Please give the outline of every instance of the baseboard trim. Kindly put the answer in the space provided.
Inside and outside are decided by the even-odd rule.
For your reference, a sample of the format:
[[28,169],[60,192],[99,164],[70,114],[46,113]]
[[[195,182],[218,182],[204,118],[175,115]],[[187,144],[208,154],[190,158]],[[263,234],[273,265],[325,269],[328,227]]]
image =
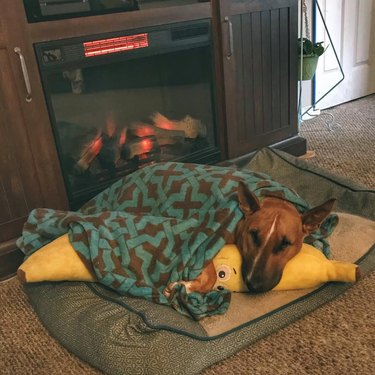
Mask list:
[[17,238],[7,241],[0,244],[0,281],[5,280],[15,275],[17,270],[19,266],[23,261],[25,255],[17,248],[16,243]]
[[[300,136],[294,136],[292,137],[277,143],[270,145],[269,147],[277,149],[285,152],[297,157],[301,156],[306,154],[307,148],[307,143],[306,139]],[[223,161],[216,165],[223,166],[229,166],[234,165],[241,168],[247,165],[257,151],[257,150],[254,151],[236,158]]]
[[307,143],[306,139],[300,136],[296,136],[289,138],[281,142],[271,145],[271,148],[274,148],[288,153],[294,156],[301,156],[305,154],[307,150]]

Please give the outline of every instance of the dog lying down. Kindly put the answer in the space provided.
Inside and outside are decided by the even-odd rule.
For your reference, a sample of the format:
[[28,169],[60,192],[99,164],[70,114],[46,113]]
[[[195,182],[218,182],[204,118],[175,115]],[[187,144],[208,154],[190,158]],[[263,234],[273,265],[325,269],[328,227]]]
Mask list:
[[[272,289],[280,282],[285,266],[301,249],[304,239],[323,244],[323,252],[327,255],[325,238],[333,229],[337,222],[337,217],[330,214],[335,202],[334,198],[312,209],[298,195],[262,174],[214,166],[178,163],[159,163],[139,170],[112,185],[76,212],[68,212],[45,209],[37,209],[31,212],[18,244],[28,258],[19,271],[20,278],[26,281],[32,281],[32,271],[41,274],[42,255],[54,244],[53,239],[58,243],[68,231],[70,243],[87,270],[85,279],[96,280],[120,293],[144,298],[162,304],[169,304],[179,311],[192,315],[196,318],[223,312],[227,309],[230,295],[227,291],[214,291],[202,302],[206,307],[198,311],[195,306],[196,302],[187,300],[187,296],[210,291],[215,283],[212,260],[225,243],[236,245],[242,258],[241,275],[248,290],[252,292],[264,292]],[[58,273],[51,259],[49,266],[51,271]],[[216,302],[223,308],[216,313]],[[66,268],[76,269],[70,263]],[[39,271],[34,268],[38,262]]]
[[[247,252],[247,256],[235,245],[225,245],[222,249],[204,269],[196,280],[170,283],[163,293],[169,297],[176,283],[184,284],[188,293],[196,292],[207,292],[215,288],[225,288],[235,292],[302,289],[315,287],[324,282],[331,281],[356,282],[360,277],[360,270],[357,265],[345,262],[330,261],[321,252],[310,245],[302,243],[303,236],[314,228],[327,215],[327,207],[331,207],[332,201],[315,208],[301,217],[293,206],[286,202],[276,198],[265,199],[262,203],[241,184],[239,189],[240,203],[245,212],[243,222],[238,225],[236,236],[240,240]],[[96,278],[77,254],[70,242],[67,234],[53,241],[29,257],[18,269],[18,278],[23,282],[58,281],[97,281]],[[252,276],[258,264],[268,263],[277,264],[278,275],[264,287],[254,288],[253,279],[246,277],[248,271]],[[247,237],[240,234],[244,229],[251,234],[250,242]],[[287,255],[282,261],[278,260],[282,251]],[[287,227],[293,227],[296,232],[285,232]],[[297,225],[286,224],[288,219]],[[271,254],[270,258],[265,256],[266,252]],[[265,225],[258,225],[260,219]],[[244,264],[245,260],[253,266]],[[284,220],[285,226],[279,223]],[[265,240],[261,239],[265,232]],[[262,277],[258,276],[258,280],[262,281]],[[265,229],[268,222],[269,230]],[[265,262],[262,257],[266,258]]]
[[[236,244],[242,259],[241,274],[249,292],[265,292],[275,288],[280,281],[286,264],[300,252],[305,237],[317,230],[325,218],[330,214],[336,199],[332,199],[300,215],[295,206],[283,199],[271,197],[264,198],[262,202],[246,187],[244,183],[240,183],[238,191],[239,206],[243,213],[243,217],[237,225],[232,242]],[[206,292],[212,289],[216,282],[216,271],[212,261],[204,269],[200,276],[193,281],[183,282],[188,292]],[[176,283],[170,283],[165,293],[168,297]]]
[[[354,282],[360,278],[360,269],[355,265],[350,263],[330,261],[318,250],[302,242],[308,234],[313,233],[330,213],[336,199],[331,199],[323,204],[300,215],[295,207],[287,201],[277,198],[264,198],[261,204],[258,198],[240,182],[238,192],[239,204],[244,216],[237,226],[233,242],[237,245],[236,250],[227,248],[225,256],[227,259],[224,265],[236,265],[232,269],[236,275],[236,268],[242,277],[234,276],[231,281],[227,280],[224,285],[232,291],[266,292],[272,289],[280,290],[299,289],[314,287],[325,281],[347,281]],[[204,268],[202,273],[194,280],[187,282],[183,281],[171,283],[164,292],[168,297],[177,283],[183,284],[188,292],[207,292],[216,286],[223,284],[222,280],[229,277],[225,273],[221,276],[217,266],[220,253]],[[286,264],[291,260],[288,269],[284,272]],[[301,253],[302,246],[304,251]]]

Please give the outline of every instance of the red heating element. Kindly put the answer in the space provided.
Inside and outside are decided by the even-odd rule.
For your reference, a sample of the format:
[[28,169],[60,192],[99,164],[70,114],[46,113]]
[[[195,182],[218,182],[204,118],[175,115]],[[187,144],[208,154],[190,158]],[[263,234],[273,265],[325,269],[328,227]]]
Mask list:
[[84,49],[85,57],[90,57],[114,53],[148,47],[149,46],[148,37],[148,33],[139,34],[133,35],[93,41],[83,43]]

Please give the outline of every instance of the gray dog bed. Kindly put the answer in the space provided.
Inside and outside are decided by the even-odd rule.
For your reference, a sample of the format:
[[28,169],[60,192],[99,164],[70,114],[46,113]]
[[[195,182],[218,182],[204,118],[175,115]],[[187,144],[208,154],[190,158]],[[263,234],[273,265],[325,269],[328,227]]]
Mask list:
[[[260,295],[234,294],[227,314],[206,318],[197,322],[182,315],[171,308],[143,300],[119,295],[99,284],[78,282],[28,284],[24,287],[33,307],[43,323],[54,337],[64,346],[86,362],[108,374],[194,374],[216,362],[222,360],[263,337],[287,325],[337,296],[352,285],[344,283],[329,283],[314,290],[279,292],[270,292]],[[269,174],[275,180],[295,190],[312,205],[317,205],[329,198],[336,197],[338,201],[339,224],[330,240],[335,259],[360,263],[363,274],[370,272],[375,268],[375,191],[362,189],[348,181],[344,181],[302,161],[270,149],[260,150],[245,168]]]

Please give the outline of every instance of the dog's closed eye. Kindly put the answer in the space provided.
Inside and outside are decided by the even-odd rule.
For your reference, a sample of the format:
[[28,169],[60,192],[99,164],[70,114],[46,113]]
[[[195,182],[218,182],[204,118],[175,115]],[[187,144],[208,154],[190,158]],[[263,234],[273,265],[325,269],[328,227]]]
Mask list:
[[286,237],[283,237],[282,241],[276,246],[273,250],[274,253],[278,253],[284,250],[292,244]]
[[261,244],[260,236],[259,233],[259,229],[255,228],[253,228],[249,230],[249,233],[251,237],[254,244],[259,247]]

